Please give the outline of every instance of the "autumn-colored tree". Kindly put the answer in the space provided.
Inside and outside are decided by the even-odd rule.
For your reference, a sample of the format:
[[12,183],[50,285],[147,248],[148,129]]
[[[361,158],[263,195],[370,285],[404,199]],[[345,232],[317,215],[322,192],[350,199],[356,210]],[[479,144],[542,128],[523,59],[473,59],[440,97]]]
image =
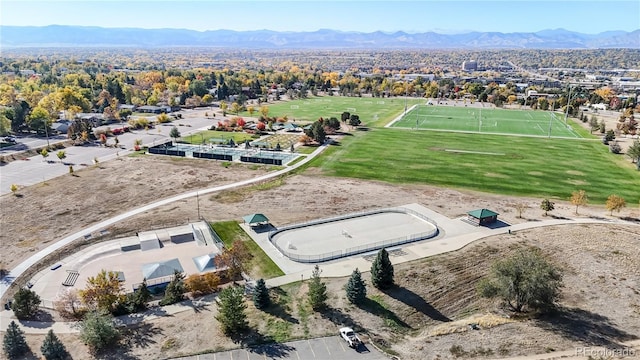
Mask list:
[[522,214],[524,210],[528,208],[528,207],[526,204],[522,203],[516,203],[514,206],[516,210],[518,213],[518,218],[522,218]]
[[304,145],[308,145],[312,143],[313,141],[313,139],[308,135],[304,134],[300,136],[299,141],[301,143]]
[[253,115],[255,112],[256,111],[254,106],[248,106],[247,109],[248,113],[249,111],[250,116],[254,116]]
[[237,240],[233,242],[231,247],[223,249],[222,253],[215,258],[216,265],[220,268],[225,267],[227,268],[228,277],[234,280],[240,276],[244,270],[248,261],[251,259],[251,254],[242,240]]
[[265,105],[264,105],[260,107],[260,114],[265,118],[267,118],[269,113],[269,107]]
[[193,274],[188,276],[185,280],[185,285],[188,291],[194,294],[194,295],[198,295],[205,294],[210,292],[210,288],[206,280],[203,275]]
[[237,126],[242,127],[244,127],[246,125],[246,121],[241,117],[237,118]]
[[204,273],[203,277],[205,281],[210,292],[212,292],[216,291],[221,282],[219,275],[215,272]]
[[233,102],[231,106],[231,111],[237,115],[242,109],[242,105],[241,105],[237,102]]
[[40,107],[35,107],[31,112],[27,118],[26,122],[30,129],[35,130],[43,131],[47,131],[51,121],[50,118],[50,114],[45,109]]
[[88,278],[86,288],[78,292],[84,304],[91,309],[96,309],[101,311],[112,312],[118,304],[124,302],[125,298],[123,288],[118,277],[118,273],[114,271],[110,271],[102,270],[98,275]]
[[622,208],[626,207],[626,201],[621,197],[617,195],[613,194],[607,198],[606,204],[605,202],[606,209],[610,211],[610,215],[613,215],[613,211],[617,211],[619,213]]
[[49,155],[49,153],[47,149],[45,148],[40,151],[40,154],[43,158],[43,160],[44,162]]
[[66,151],[62,150],[58,151],[56,155],[60,161],[61,163],[62,161],[62,160],[66,158]]
[[105,134],[103,133],[101,133],[99,137],[100,143],[103,145],[101,146],[106,146],[107,142],[107,138]]
[[77,320],[81,318],[86,312],[86,308],[83,306],[77,290],[72,289],[70,290],[66,290],[59,294],[57,299],[54,303],[54,307],[58,314],[65,319],[72,320]]
[[226,114],[226,110],[228,109],[228,104],[224,101],[220,101],[219,108],[220,106],[220,108],[223,112],[223,114]]
[[10,186],[10,190],[14,196],[17,196],[18,186],[16,184],[13,184]]
[[609,103],[610,99],[614,96],[615,96],[615,92],[610,88],[607,86],[605,86],[595,90],[594,93],[602,98],[605,102],[605,103]]
[[167,113],[162,113],[156,117],[157,120],[159,124],[171,122],[171,117],[166,114]]
[[579,190],[573,192],[571,197],[570,200],[572,204],[576,206],[575,214],[577,215],[579,206],[582,206],[587,204],[588,200],[588,198],[585,191],[583,190]]
[[266,128],[266,126],[264,122],[259,122],[256,124],[256,128],[260,131],[264,131]]

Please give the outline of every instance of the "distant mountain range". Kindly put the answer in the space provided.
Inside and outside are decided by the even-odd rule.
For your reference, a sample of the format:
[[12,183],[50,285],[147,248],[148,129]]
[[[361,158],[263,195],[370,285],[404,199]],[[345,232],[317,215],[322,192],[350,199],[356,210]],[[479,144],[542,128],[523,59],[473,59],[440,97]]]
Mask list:
[[0,47],[14,47],[196,47],[212,47],[258,49],[341,49],[475,49],[578,49],[601,48],[640,48],[640,29],[632,32],[618,31],[610,31],[597,34],[584,34],[561,29],[547,30],[531,33],[472,32],[460,34],[441,34],[433,32],[417,33],[409,33],[401,32],[387,33],[379,31],[370,33],[337,31],[324,29],[312,32],[280,32],[267,30],[249,31],[216,30],[200,31],[180,29],[111,28],[51,25],[40,27],[0,26]]

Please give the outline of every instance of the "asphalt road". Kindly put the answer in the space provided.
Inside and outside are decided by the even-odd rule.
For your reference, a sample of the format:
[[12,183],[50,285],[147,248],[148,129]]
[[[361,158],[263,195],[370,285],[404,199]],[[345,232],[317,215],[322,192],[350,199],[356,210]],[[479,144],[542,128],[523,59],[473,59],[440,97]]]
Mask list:
[[370,345],[364,344],[357,349],[349,348],[347,344],[338,336],[296,341],[292,342],[271,344],[253,348],[242,349],[178,358],[173,360],[260,360],[271,359],[310,360],[314,359],[323,360],[351,360],[355,359],[376,360],[389,360],[386,356]]

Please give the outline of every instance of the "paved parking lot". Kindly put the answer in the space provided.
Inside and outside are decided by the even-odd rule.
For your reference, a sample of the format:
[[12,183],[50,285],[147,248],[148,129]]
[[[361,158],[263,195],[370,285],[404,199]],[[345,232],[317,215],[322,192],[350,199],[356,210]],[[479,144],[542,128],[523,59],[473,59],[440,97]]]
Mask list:
[[385,355],[376,350],[373,346],[365,344],[356,350],[351,348],[338,336],[329,337],[297,341],[279,344],[272,344],[250,349],[240,349],[229,351],[186,357],[178,358],[174,360],[255,360],[278,359],[305,360],[309,359],[328,360],[348,360],[355,359],[378,360],[389,359]]

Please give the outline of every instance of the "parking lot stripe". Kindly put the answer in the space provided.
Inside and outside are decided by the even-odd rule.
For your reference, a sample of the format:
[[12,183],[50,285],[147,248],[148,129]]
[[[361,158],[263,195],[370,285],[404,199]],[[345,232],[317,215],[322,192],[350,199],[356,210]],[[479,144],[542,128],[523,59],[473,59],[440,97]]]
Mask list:
[[[340,346],[344,353],[345,352],[347,351],[345,347],[344,346],[343,341],[338,341],[338,342]],[[341,338],[340,340],[342,340]]]
[[311,351],[312,355],[313,353],[314,358],[316,358],[315,351],[314,353],[313,348],[309,340],[307,340],[307,342]]
[[328,353],[329,353],[330,356],[331,354],[331,353],[329,349],[329,347],[326,342],[326,339],[322,338],[324,339],[322,339],[324,344],[326,348]]

